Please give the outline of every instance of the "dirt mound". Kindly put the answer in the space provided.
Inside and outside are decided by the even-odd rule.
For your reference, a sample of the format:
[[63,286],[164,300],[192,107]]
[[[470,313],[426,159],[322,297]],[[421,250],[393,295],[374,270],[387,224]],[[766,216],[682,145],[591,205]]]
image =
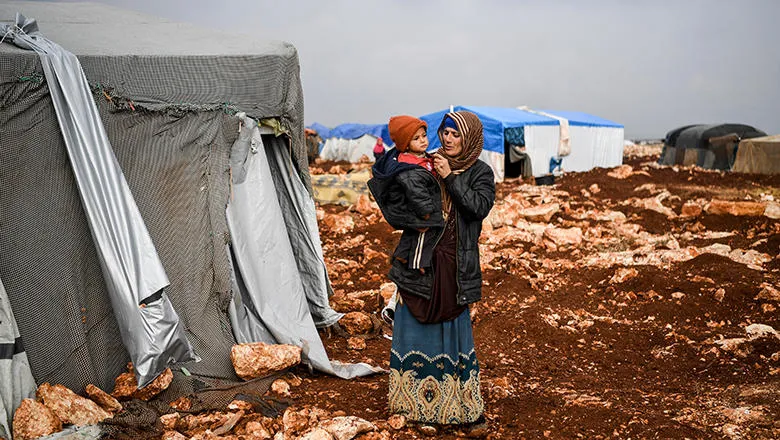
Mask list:
[[[484,274],[483,301],[471,307],[491,438],[780,438],[780,341],[767,337],[751,339],[747,330],[751,324],[762,324],[780,331],[780,303],[758,296],[764,285],[780,287],[780,223],[765,216],[712,215],[704,211],[692,218],[680,217],[684,203],[705,204],[713,199],[762,201],[780,198],[780,177],[713,172],[696,168],[659,167],[646,157],[626,161],[632,170],[595,169],[586,173],[567,173],[552,187],[536,187],[517,180],[498,185],[495,219],[486,226],[481,241]],[[371,218],[341,207],[321,206],[321,215],[350,215],[354,220],[354,229],[339,235],[321,227],[325,255],[335,289],[345,293],[377,288],[386,281],[387,260],[400,236],[378,216]],[[386,420],[387,377],[381,375],[349,381],[301,372],[307,378],[295,400],[305,404],[319,404],[373,421]],[[343,361],[365,361],[388,367],[390,340],[381,337],[367,339],[365,350],[350,349],[346,338],[322,333],[331,358]],[[524,208],[554,203],[561,207],[547,223],[528,220],[517,214]],[[549,229],[569,231],[579,228],[582,240],[563,244],[552,241]],[[394,438],[407,439],[423,437],[413,426],[393,431]],[[445,430],[437,438],[456,438],[457,433]]]

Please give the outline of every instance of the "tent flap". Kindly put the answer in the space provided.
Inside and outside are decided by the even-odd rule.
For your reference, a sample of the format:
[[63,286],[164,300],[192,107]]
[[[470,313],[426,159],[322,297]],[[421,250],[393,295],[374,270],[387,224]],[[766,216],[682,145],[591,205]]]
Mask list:
[[[232,197],[226,211],[231,240],[238,285],[242,286],[243,292],[235,292],[230,319],[242,333],[236,334],[238,341],[255,342],[254,337],[260,337],[262,342],[296,345],[302,348],[304,360],[318,370],[346,378],[376,373],[381,370],[363,363],[348,365],[330,363],[321,340],[313,316],[324,324],[341,318],[327,304],[328,286],[318,241],[304,237],[313,233],[307,230],[312,224],[309,200],[291,197],[281,204],[275,187],[271,162],[286,164],[290,158],[276,158],[279,148],[266,148],[256,123],[246,116],[242,116],[244,121],[242,131],[231,152],[231,163],[244,171],[234,170],[234,174],[246,176],[243,181],[234,181]],[[287,215],[299,216],[295,234],[290,234],[284,220]],[[305,289],[317,289],[311,293]],[[289,189],[279,188],[283,193]]]
[[34,398],[37,387],[32,375],[28,359],[23,347],[14,316],[1,279],[0,282],[0,438],[11,438],[12,429],[11,425],[15,411],[21,403],[23,398]]

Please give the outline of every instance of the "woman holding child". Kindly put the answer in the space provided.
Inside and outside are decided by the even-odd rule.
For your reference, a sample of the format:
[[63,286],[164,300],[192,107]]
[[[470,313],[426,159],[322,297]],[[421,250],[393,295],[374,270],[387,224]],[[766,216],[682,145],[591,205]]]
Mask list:
[[389,224],[404,231],[393,255],[389,277],[398,285],[400,297],[395,309],[389,385],[389,407],[391,413],[404,414],[409,420],[427,424],[469,424],[473,427],[484,422],[484,405],[480,391],[479,369],[475,353],[468,305],[481,299],[481,274],[478,242],[482,222],[493,206],[495,195],[494,175],[489,166],[478,159],[483,147],[482,122],[472,112],[448,112],[437,129],[442,148],[431,156],[427,154],[426,122],[410,116],[391,117],[389,130],[396,147],[383,155],[373,167],[374,177],[368,184]]

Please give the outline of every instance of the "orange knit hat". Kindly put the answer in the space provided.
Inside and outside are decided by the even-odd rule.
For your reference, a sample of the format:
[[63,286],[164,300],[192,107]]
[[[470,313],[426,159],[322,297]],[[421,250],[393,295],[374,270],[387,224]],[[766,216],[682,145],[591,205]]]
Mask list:
[[420,119],[412,116],[404,115],[399,116],[394,116],[390,118],[388,126],[390,136],[399,152],[405,152],[408,148],[410,142],[417,130],[421,127],[427,129],[427,123]]

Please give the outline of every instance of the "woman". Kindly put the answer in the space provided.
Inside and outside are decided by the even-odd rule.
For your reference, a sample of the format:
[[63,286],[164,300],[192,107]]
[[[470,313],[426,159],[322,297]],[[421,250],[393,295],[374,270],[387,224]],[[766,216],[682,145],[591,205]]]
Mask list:
[[479,372],[474,346],[468,305],[481,299],[481,274],[478,242],[482,222],[494,204],[495,188],[493,172],[488,165],[478,159],[483,147],[482,123],[474,113],[460,111],[446,114],[437,132],[443,146],[434,156],[434,168],[438,179],[444,226],[430,229],[438,234],[433,247],[432,270],[416,269],[408,263],[408,250],[425,230],[406,228],[394,253],[389,276],[398,286],[401,299],[396,307],[390,365],[389,394],[390,413],[404,414],[408,420],[429,424],[480,424],[484,421]]

